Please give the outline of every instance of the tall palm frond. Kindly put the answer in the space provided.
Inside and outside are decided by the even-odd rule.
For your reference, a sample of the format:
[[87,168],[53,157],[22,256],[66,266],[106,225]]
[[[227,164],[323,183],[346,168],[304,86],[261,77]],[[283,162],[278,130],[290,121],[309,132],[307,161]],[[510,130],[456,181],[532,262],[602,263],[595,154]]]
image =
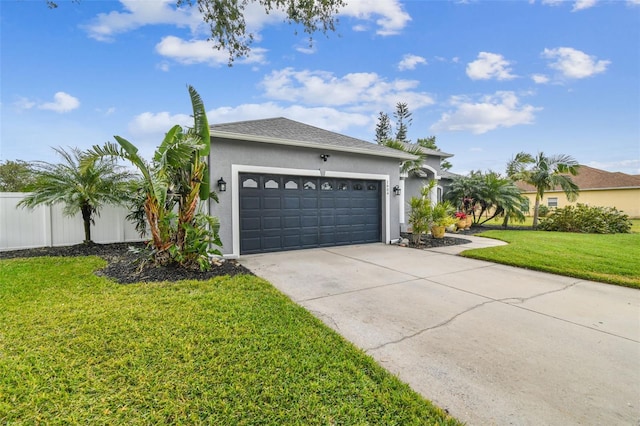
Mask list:
[[397,140],[386,140],[383,144],[384,146],[402,151],[413,155],[417,157],[415,160],[408,160],[402,163],[401,170],[402,173],[418,173],[423,165],[427,156],[422,150],[419,145],[406,144]]

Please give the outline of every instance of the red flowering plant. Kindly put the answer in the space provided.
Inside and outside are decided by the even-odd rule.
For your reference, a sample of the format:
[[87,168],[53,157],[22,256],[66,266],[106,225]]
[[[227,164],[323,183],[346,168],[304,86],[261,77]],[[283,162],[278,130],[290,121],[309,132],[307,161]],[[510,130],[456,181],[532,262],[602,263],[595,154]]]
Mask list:
[[467,216],[466,213],[462,212],[463,211],[459,211],[455,213],[455,217],[459,220],[466,219]]

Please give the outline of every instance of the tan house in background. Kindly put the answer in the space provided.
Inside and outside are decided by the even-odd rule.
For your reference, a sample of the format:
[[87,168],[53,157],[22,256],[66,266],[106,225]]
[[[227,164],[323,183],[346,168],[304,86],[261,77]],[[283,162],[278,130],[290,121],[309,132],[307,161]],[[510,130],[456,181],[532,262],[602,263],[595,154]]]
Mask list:
[[[577,176],[571,177],[581,190],[577,202],[568,202],[564,192],[559,188],[545,191],[544,197],[540,204],[552,208],[560,208],[578,203],[594,206],[613,207],[624,212],[631,218],[640,218],[640,175],[633,175],[617,172],[610,172],[582,165]],[[532,209],[535,201],[535,190],[533,186],[518,181],[517,185],[524,190],[523,194],[529,198]]]

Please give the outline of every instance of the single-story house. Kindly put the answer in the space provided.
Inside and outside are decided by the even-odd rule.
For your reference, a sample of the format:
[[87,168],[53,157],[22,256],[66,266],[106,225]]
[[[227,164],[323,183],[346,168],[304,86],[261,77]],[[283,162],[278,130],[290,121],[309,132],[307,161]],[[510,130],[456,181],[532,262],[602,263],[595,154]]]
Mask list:
[[[551,208],[560,208],[578,203],[594,206],[613,207],[624,212],[631,218],[640,218],[640,175],[633,175],[617,172],[610,172],[583,165],[580,165],[578,174],[572,178],[579,188],[580,192],[577,201],[573,202],[568,201],[563,191],[559,188],[545,191],[544,197],[540,204]],[[518,186],[523,190],[523,194],[530,199],[530,206],[534,205],[536,192],[534,187],[518,181]]]
[[401,185],[400,166],[404,161],[417,158],[411,154],[283,118],[266,119],[211,125],[211,155],[209,160],[212,188],[216,188],[216,182],[226,183],[226,191],[218,190],[219,202],[210,201],[209,212],[220,219],[221,225],[220,233],[224,254],[230,258],[246,254],[375,242],[389,243],[399,238],[404,206]]

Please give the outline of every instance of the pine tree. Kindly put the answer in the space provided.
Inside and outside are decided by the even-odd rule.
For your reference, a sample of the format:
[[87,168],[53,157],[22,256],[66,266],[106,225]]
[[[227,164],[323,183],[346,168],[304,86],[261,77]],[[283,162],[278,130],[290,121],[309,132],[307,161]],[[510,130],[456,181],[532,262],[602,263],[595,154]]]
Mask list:
[[394,117],[396,120],[396,135],[395,139],[400,142],[411,142],[407,138],[407,134],[408,128],[412,122],[412,114],[409,110],[407,103],[402,102],[398,102],[396,106],[396,112],[394,113]]
[[378,119],[378,122],[376,126],[376,133],[375,138],[376,142],[380,145],[384,145],[387,140],[391,139],[391,125],[389,115],[380,111]]

